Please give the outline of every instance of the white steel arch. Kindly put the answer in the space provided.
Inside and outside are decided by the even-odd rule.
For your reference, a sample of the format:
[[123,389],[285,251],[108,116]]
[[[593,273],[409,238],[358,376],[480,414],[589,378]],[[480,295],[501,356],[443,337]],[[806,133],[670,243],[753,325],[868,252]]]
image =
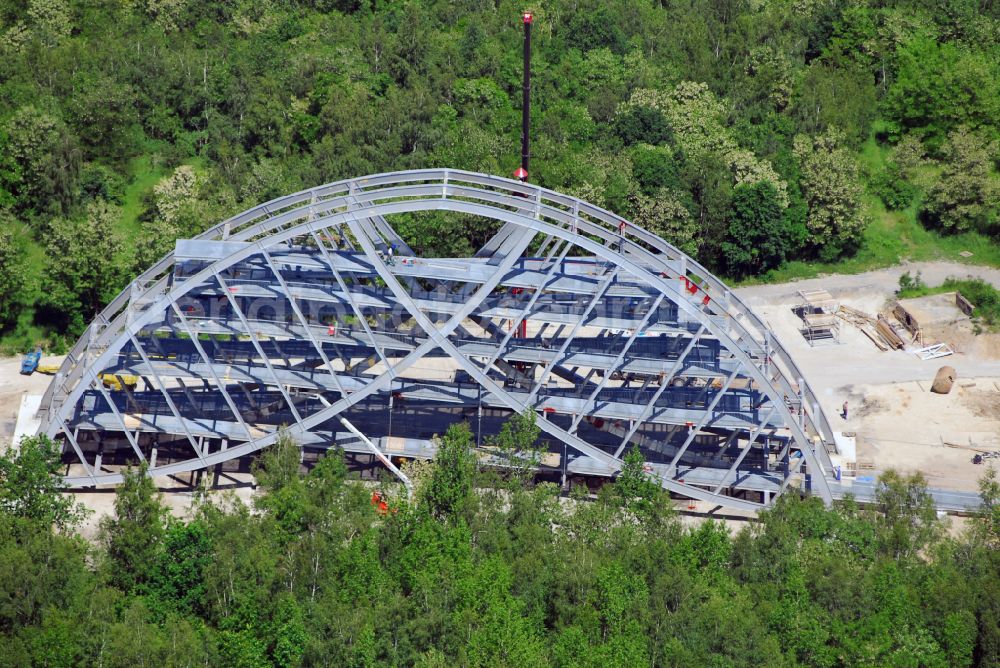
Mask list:
[[[191,452],[150,466],[152,476],[201,469],[250,454],[272,443],[278,435],[260,400],[287,416],[288,432],[301,442],[334,442],[333,419],[357,436],[347,414],[378,399],[394,411],[393,397],[438,405],[428,397],[447,396],[434,420],[455,406],[478,405],[478,412],[535,410],[544,433],[575,453],[574,472],[564,454],[563,473],[614,475],[626,445],[639,445],[651,455],[650,471],[670,491],[732,507],[757,508],[787,488],[805,484],[799,468],[805,463],[813,491],[829,502],[831,428],[814,395],[790,357],[762,323],[719,279],[662,239],[582,200],[534,186],[489,175],[442,169],[381,174],[322,186],[267,202],[223,222],[169,254],[122,292],[91,324],[67,358],[42,401],[43,432],[67,440],[79,463],[67,480],[74,485],[118,483],[120,473],[101,470],[100,459],[108,433],[140,460],[152,457],[162,435],[188,442]],[[475,258],[417,259],[385,217],[419,211],[453,211],[497,220],[504,225]],[[476,385],[475,399],[457,380],[430,387],[416,382],[414,372],[432,354]],[[341,309],[352,333],[323,331],[322,310],[332,303]],[[122,383],[110,388],[99,378],[106,373],[141,377],[141,390]],[[361,436],[362,445],[391,467],[386,447]],[[399,331],[378,329],[368,321],[394,313]],[[513,334],[525,319],[544,323],[531,338]],[[365,356],[380,366],[381,373],[359,373],[354,361]],[[258,317],[255,308],[282,310],[284,324]],[[187,308],[224,314],[202,318],[184,314]],[[717,351],[699,366],[690,359],[706,350]],[[246,370],[224,363],[229,355],[246,361]],[[521,296],[505,307],[502,296],[514,291]],[[566,296],[577,296],[580,303],[568,308]],[[334,233],[342,239],[341,248],[330,245]],[[591,368],[586,378],[572,369]],[[386,254],[395,245],[396,263]],[[563,387],[547,388],[554,377]]]

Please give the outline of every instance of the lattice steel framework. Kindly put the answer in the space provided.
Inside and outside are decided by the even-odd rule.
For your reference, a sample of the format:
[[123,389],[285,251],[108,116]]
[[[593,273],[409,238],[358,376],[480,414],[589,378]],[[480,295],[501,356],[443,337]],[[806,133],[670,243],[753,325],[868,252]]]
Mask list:
[[[730,507],[758,508],[788,488],[809,489],[830,502],[832,432],[815,396],[784,349],[760,320],[718,278],[658,237],[580,199],[508,179],[454,170],[423,170],[376,175],[330,184],[273,200],[229,219],[191,240],[179,240],[175,250],[133,282],[94,320],[65,361],[42,401],[42,431],[65,443],[71,486],[120,483],[120,465],[146,461],[153,476],[203,469],[251,454],[274,442],[282,425],[303,448],[338,447],[377,458],[400,477],[393,458],[433,456],[433,438],[455,421],[469,421],[484,461],[491,462],[490,435],[512,411],[536,411],[546,454],[538,468],[566,476],[614,476],[628,447],[639,446],[648,463],[647,470],[672,492]],[[499,230],[473,258],[418,258],[389,224],[393,214],[454,211],[497,221]]]

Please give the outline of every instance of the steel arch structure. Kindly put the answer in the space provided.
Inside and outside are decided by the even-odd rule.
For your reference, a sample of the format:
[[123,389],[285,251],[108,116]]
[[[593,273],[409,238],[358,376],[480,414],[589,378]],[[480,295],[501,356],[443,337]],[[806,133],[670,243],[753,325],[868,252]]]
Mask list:
[[[203,469],[246,456],[274,442],[283,427],[303,448],[337,447],[376,458],[400,476],[393,458],[433,456],[433,437],[455,421],[470,421],[483,459],[495,462],[488,434],[512,411],[535,411],[548,454],[538,467],[565,476],[615,476],[627,447],[640,446],[651,473],[671,492],[732,507],[759,509],[792,485],[831,501],[829,448],[835,447],[831,428],[814,394],[792,360],[760,319],[709,271],[657,236],[580,199],[517,181],[464,171],[437,169],[380,174],[329,184],[276,199],[228,219],[176,248],[132,283],[92,322],[65,361],[41,401],[42,431],[73,451],[67,483],[80,486],[120,483],[121,475],[105,465],[146,461],[153,476]],[[395,214],[454,211],[497,221],[500,229],[473,258],[420,258],[405,244],[387,220]]]

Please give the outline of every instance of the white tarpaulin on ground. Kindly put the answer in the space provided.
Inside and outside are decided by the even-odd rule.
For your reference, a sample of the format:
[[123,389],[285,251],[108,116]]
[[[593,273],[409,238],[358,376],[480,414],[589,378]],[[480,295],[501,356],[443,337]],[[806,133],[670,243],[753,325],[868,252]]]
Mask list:
[[12,443],[15,446],[20,443],[21,439],[26,436],[34,436],[37,432],[40,426],[40,421],[36,416],[41,403],[42,395],[23,393],[17,417]]

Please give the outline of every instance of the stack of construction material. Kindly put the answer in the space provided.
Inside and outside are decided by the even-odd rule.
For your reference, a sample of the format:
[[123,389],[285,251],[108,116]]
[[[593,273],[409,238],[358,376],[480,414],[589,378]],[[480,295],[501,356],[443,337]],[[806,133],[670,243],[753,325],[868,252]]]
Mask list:
[[905,347],[905,342],[896,332],[889,321],[885,317],[880,314],[876,324],[876,331],[883,342],[891,348],[899,351]]
[[890,349],[901,350],[905,348],[906,342],[899,334],[889,320],[883,315],[879,314],[876,318],[860,310],[844,305],[840,305],[836,315],[842,319],[852,324],[862,331],[880,350],[885,351]]
[[882,342],[876,331],[876,320],[866,313],[857,309],[844,305],[840,305],[836,315],[845,321],[852,324],[865,334],[880,350],[884,351],[888,350],[888,346]]
[[907,330],[912,336],[912,341],[916,342],[923,343],[922,332],[919,324],[914,316],[901,304],[896,302],[893,308],[893,314],[896,318]]

